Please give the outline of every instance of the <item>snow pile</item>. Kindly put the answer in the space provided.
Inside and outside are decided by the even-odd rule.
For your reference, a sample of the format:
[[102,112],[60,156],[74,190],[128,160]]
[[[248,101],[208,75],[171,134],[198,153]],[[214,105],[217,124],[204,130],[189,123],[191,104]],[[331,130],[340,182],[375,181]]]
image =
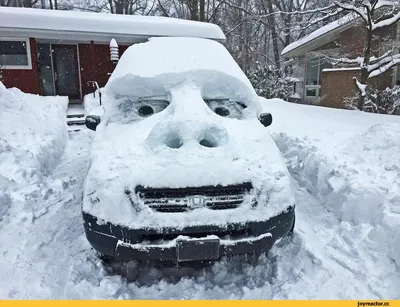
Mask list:
[[[91,94],[87,94],[84,98],[84,102],[83,103],[85,112],[85,116],[92,115],[102,116],[104,112],[104,108],[103,105],[100,105],[99,95],[99,91],[100,90],[96,90],[95,95]],[[102,100],[107,100],[107,97],[104,97],[104,95],[102,92]],[[100,89],[101,92],[103,90],[101,89]]]
[[[259,99],[249,81],[226,49],[217,42],[200,39],[178,38],[156,38],[147,43],[132,46],[124,53],[103,92],[105,113],[95,135],[91,156],[91,165],[85,187],[84,210],[104,220],[132,227],[151,227],[170,226],[179,227],[209,223],[222,226],[227,222],[241,222],[250,220],[263,220],[283,211],[294,202],[290,189],[289,175],[281,156],[267,129],[257,119],[260,108]],[[250,181],[254,186],[253,194],[236,210],[213,212],[205,208],[168,216],[155,212],[136,198],[134,207],[124,191],[134,191],[136,186],[173,188],[240,184]],[[222,105],[218,99],[225,99],[240,109],[238,118],[231,118],[218,115],[206,101],[213,100]],[[143,101],[154,108],[155,114],[148,117],[141,117],[138,110]],[[262,194],[256,211],[250,209],[252,199],[258,193]]]
[[52,170],[63,152],[68,139],[66,120],[67,97],[41,97],[36,95],[26,94],[15,88],[6,89],[0,81],[0,204],[0,217],[11,205],[12,197],[11,193],[35,182],[40,182],[42,177]]
[[[347,222],[351,225],[371,225],[371,230],[365,234],[365,239],[380,244],[379,252],[394,260],[400,266],[400,186],[400,145],[398,141],[400,137],[400,118],[381,115],[368,114],[354,111],[334,110],[317,107],[294,105],[278,100],[263,100],[263,108],[275,115],[274,138],[285,157],[290,171],[313,195],[320,199],[327,210],[334,213],[340,221]],[[284,120],[290,123],[295,118],[302,118],[302,122],[297,121],[295,127],[287,129],[282,128]],[[308,136],[317,136],[322,131],[324,138],[311,138]],[[330,129],[331,135],[324,133],[324,129]]]

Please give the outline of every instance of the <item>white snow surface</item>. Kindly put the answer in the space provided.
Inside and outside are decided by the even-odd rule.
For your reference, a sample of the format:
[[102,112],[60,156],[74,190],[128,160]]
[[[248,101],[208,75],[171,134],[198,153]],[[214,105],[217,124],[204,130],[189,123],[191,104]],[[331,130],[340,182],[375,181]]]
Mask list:
[[[125,52],[104,89],[104,115],[97,129],[92,149],[91,164],[85,187],[83,210],[103,220],[134,228],[153,227],[179,227],[207,224],[224,225],[228,222],[240,222],[264,220],[281,212],[294,203],[288,172],[281,156],[267,129],[263,127],[257,118],[260,106],[258,97],[248,80],[225,48],[220,44],[210,40],[182,38],[157,38],[143,44],[132,46]],[[250,181],[255,189],[238,209],[230,210],[212,210],[205,208],[183,213],[169,214],[155,212],[138,199],[133,199],[140,204],[134,207],[124,191],[134,191],[136,186],[173,188],[239,184]],[[212,99],[223,98],[245,103],[248,107],[243,110],[243,118],[239,119],[221,117],[212,111],[202,98]],[[169,104],[163,111],[144,119],[135,114],[135,100],[145,96],[160,97]],[[259,191],[263,196],[256,209],[251,209],[251,201]],[[202,146],[200,142],[205,139],[217,144],[214,148]],[[178,140],[183,144],[180,148],[170,148],[169,143]]]
[[373,242],[380,248],[377,254],[387,257],[400,266],[400,146],[398,140],[400,136],[400,118],[396,116],[370,114],[357,111],[349,111],[299,105],[293,105],[280,100],[263,100],[263,110],[271,110],[277,119],[271,129],[276,132],[274,138],[287,160],[289,169],[313,195],[319,199],[326,210],[335,214],[338,219],[344,223],[348,223],[352,227],[368,227],[363,240]]
[[121,57],[107,84],[104,89],[119,95],[164,95],[167,88],[189,80],[200,86],[202,91],[205,95],[212,95],[216,97],[229,95],[233,98],[240,99],[247,99],[254,96],[255,92],[250,82],[230,54],[222,44],[208,39],[167,37],[165,38],[150,38],[148,42],[133,45],[127,49]]
[[0,28],[25,29],[29,29],[29,31],[49,31],[47,32],[61,31],[78,34],[81,33],[88,33],[108,35],[110,39],[119,34],[124,35],[152,37],[153,36],[174,36],[201,37],[225,41],[225,36],[220,28],[214,24],[166,17],[150,16],[126,15],[73,11],[48,10],[32,8],[20,8],[2,7],[0,11]]
[[[85,95],[84,98],[83,104],[84,108],[84,112],[85,116],[91,115],[102,116],[104,113],[104,106],[100,104],[99,95],[99,90],[96,90],[94,96],[93,93]],[[102,95],[102,100],[104,100],[103,93]],[[101,88],[100,91],[102,90]]]
[[131,262],[120,268],[106,266],[97,259],[85,237],[81,219],[83,184],[88,165],[90,144],[95,133],[89,130],[70,133],[70,141],[59,164],[36,184],[23,187],[13,193],[13,204],[19,207],[18,215],[0,218],[0,293],[0,298],[9,299],[353,299],[357,300],[400,299],[399,236],[398,159],[399,117],[380,115],[287,103],[282,100],[261,100],[264,110],[272,113],[274,118],[270,131],[285,157],[292,176],[296,203],[296,229],[292,239],[283,240],[267,254],[251,265],[243,259],[224,259],[207,268],[161,268],[156,266]]
[[[2,224],[13,221],[28,219],[33,221],[44,212],[37,207],[37,198],[40,194],[37,190],[42,184],[43,178],[52,172],[53,168],[58,164],[60,158],[64,151],[68,140],[66,120],[66,110],[68,102],[66,97],[47,98],[36,95],[26,94],[15,88],[6,89],[0,81],[0,229],[2,229]],[[4,246],[8,240],[18,242],[11,237],[4,236],[0,240],[0,245]],[[47,197],[52,193],[50,189],[47,194],[42,196]],[[57,181],[52,184],[57,187]],[[0,276],[8,276],[1,273]]]
[[57,163],[67,143],[66,112],[68,101],[66,97],[48,98],[36,95],[26,94],[15,88],[6,89],[0,81],[0,191],[7,192],[19,189],[25,185],[40,180],[41,176],[48,174]]
[[337,68],[326,68],[321,71],[325,72],[340,71],[349,71],[358,70],[362,69],[359,67],[339,67]]

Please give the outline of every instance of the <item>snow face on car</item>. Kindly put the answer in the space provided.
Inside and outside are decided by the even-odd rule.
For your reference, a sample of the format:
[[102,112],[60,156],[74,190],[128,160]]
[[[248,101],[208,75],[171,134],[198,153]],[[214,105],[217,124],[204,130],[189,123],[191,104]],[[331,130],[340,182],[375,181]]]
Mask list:
[[[181,227],[191,225],[218,224],[264,220],[281,212],[294,203],[290,188],[288,172],[280,154],[267,129],[258,121],[260,107],[258,97],[248,80],[224,47],[216,42],[200,39],[176,38],[163,38],[129,48],[124,54],[104,90],[104,115],[97,129],[92,148],[91,164],[86,181],[83,210],[103,220],[133,228],[146,227]],[[231,210],[212,210],[201,208],[187,212],[168,214],[156,212],[144,204],[135,194],[135,189],[139,186],[154,188],[179,188],[242,184],[250,181],[253,188],[239,207]],[[254,199],[258,199],[258,205],[254,207]]]

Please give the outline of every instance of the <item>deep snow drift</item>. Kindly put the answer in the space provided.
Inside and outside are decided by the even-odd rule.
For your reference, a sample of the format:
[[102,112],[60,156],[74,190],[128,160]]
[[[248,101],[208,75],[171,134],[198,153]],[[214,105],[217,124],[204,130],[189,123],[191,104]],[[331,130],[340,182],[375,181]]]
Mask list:
[[272,113],[276,119],[272,126],[275,141],[285,157],[290,171],[323,205],[328,211],[334,213],[338,219],[352,227],[364,227],[361,242],[369,241],[373,249],[376,249],[376,256],[381,259],[386,257],[400,267],[400,117],[371,114],[360,112],[291,104],[280,100],[262,100],[263,109]]
[[68,102],[67,97],[41,97],[37,95],[26,94],[15,88],[7,89],[0,81],[0,221],[11,206],[14,213],[18,215],[19,206],[13,207],[18,201],[13,204],[15,198],[26,197],[19,193],[21,189],[30,190],[29,186],[35,184],[40,185],[43,176],[49,174],[57,163],[64,150],[68,140],[65,116]]

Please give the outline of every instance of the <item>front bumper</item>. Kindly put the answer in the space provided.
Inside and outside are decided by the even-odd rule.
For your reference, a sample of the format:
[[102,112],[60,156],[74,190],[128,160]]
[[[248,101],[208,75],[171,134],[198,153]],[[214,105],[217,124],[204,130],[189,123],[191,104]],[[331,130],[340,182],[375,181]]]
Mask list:
[[83,219],[86,236],[89,242],[96,251],[104,255],[115,257],[117,261],[143,260],[148,261],[153,260],[178,262],[215,260],[227,256],[267,252],[277,240],[288,235],[294,222],[295,214],[294,207],[289,207],[286,211],[265,221],[258,222],[234,223],[221,226],[210,225],[186,227],[182,229],[167,228],[161,229],[130,229],[126,227],[109,223],[97,223],[97,218],[83,211]]

